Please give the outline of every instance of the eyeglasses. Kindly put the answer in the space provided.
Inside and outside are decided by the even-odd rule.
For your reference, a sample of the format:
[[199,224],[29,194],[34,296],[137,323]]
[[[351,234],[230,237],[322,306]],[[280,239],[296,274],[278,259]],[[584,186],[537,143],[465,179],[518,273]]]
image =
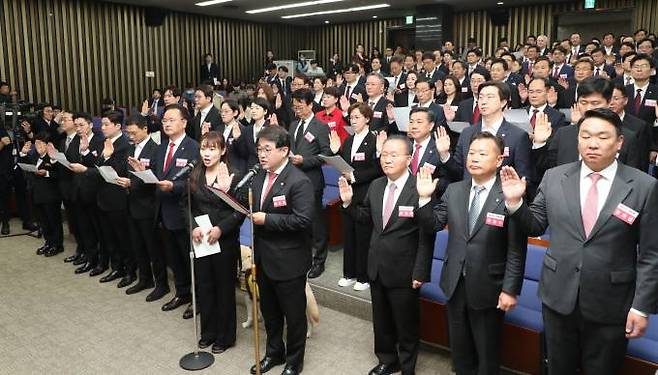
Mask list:
[[643,69],[650,68],[650,64],[636,64],[632,66],[634,69]]
[[394,153],[389,154],[387,153],[382,153],[380,156],[381,159],[390,159],[395,160],[401,157],[408,157],[410,156],[405,154],[401,155]]
[[163,119],[161,120],[162,124],[174,123],[174,122],[182,120],[182,119],[178,118],[180,119]]
[[258,155],[261,155],[268,156],[276,149],[270,148],[257,148],[256,150]]

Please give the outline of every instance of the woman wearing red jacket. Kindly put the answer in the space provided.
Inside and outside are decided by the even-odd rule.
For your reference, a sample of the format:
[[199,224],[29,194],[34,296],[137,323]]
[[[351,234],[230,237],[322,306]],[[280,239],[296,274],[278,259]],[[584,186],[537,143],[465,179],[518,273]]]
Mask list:
[[349,137],[349,133],[345,130],[346,122],[341,109],[337,105],[341,96],[340,90],[336,87],[329,87],[324,90],[322,101],[323,110],[319,111],[315,115],[320,121],[328,125],[330,132],[335,130],[340,138],[342,143],[345,139]]

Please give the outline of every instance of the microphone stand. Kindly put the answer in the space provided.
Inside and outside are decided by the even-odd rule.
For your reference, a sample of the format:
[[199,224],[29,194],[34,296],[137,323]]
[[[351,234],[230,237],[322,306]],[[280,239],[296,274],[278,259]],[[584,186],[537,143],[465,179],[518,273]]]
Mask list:
[[194,262],[195,256],[193,248],[192,229],[193,231],[192,222],[191,201],[190,178],[188,174],[187,181],[187,204],[190,245],[190,250],[189,254],[190,260],[191,282],[192,301],[193,313],[194,337],[194,351],[185,355],[180,359],[179,364],[181,368],[191,371],[200,370],[209,367],[214,363],[215,359],[212,353],[198,350],[198,343],[199,339],[198,335],[197,312],[195,285],[195,269]]
[[[248,195],[251,230],[251,275],[254,288],[251,293],[252,297],[252,305],[253,313],[252,311],[254,334],[254,347],[255,363],[256,375],[261,375],[259,345],[259,336],[258,313],[259,311],[257,293],[258,295],[257,275],[255,255],[254,227],[253,218],[253,195],[251,186],[250,185]],[[248,287],[248,280],[247,285]]]

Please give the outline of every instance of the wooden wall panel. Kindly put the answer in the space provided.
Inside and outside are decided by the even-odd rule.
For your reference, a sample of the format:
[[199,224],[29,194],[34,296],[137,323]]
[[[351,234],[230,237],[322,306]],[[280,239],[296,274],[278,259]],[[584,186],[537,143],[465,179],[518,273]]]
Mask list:
[[[170,84],[183,85],[197,82],[203,54],[209,52],[214,55],[222,76],[238,79],[252,80],[262,74],[265,48],[273,48],[279,56],[293,56],[299,47],[298,28],[281,25],[271,25],[171,12],[160,27],[147,27],[144,23],[144,9],[132,6],[81,0],[42,0],[38,1],[4,0],[0,3],[0,79],[9,81],[22,98],[31,102],[53,102],[71,110],[98,112],[101,100],[107,96],[113,96],[118,104],[137,108],[153,88]],[[155,71],[155,78],[145,78],[145,71]]]

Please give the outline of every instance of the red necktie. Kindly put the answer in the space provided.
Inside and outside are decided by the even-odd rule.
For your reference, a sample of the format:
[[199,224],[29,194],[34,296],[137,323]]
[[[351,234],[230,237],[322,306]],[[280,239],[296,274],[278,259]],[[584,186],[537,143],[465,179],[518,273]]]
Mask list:
[[529,61],[528,64],[528,75],[532,76],[532,71],[533,65],[532,61]]
[[351,86],[347,86],[346,95],[347,99],[350,100],[351,98],[351,94],[352,88]]
[[475,106],[473,112],[471,124],[473,125],[477,124],[480,120],[480,111],[478,105],[476,101]]
[[585,232],[586,237],[590,237],[589,236],[598,217],[598,192],[597,183],[602,176],[598,173],[591,173],[588,177],[591,179],[592,183],[587,194],[584,206],[582,210],[582,215],[583,225]]
[[553,71],[553,78],[558,79],[559,75],[559,71],[558,67],[555,67]]
[[530,123],[532,127],[533,130],[535,127],[537,113],[540,111],[536,109],[533,109],[533,113],[530,119]]
[[267,172],[268,176],[267,184],[264,191],[263,200],[264,202],[265,197],[267,197],[270,191],[273,186],[275,180],[277,176],[277,174],[273,172],[269,172],[270,171]]
[[173,159],[173,158],[175,143],[171,142],[170,142],[167,155],[165,160],[163,172],[165,172],[168,170]]
[[421,144],[417,143],[415,145],[415,149],[412,158],[411,162],[412,170],[412,174],[415,176],[417,174],[419,161],[420,148],[422,147]]
[[395,194],[396,186],[393,182],[389,186],[389,190],[387,198],[385,204],[383,212],[383,227],[387,227],[386,226],[392,214],[394,208],[395,202]]
[[636,95],[634,101],[634,111],[635,111],[634,115],[638,116],[639,114],[642,102],[642,97],[641,92],[642,94],[642,89],[637,89],[636,91]]

